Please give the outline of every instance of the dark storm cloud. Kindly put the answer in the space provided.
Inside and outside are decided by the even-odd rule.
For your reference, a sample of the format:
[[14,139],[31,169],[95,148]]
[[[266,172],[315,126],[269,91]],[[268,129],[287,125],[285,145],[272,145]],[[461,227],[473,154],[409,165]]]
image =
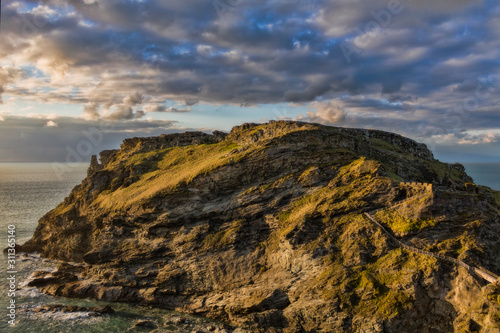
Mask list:
[[[35,2],[27,1],[6,7],[4,16],[6,40],[2,43],[15,58],[38,64],[46,75],[79,75],[87,79],[98,77],[102,89],[92,95],[82,93],[82,98],[101,103],[107,102],[112,91],[127,96],[138,83],[147,93],[177,100],[192,98],[209,102],[242,103],[306,102],[340,93],[381,92],[385,94],[397,93],[415,78],[426,85],[414,87],[412,93],[441,88],[462,76],[443,78],[435,69],[449,58],[469,54],[478,44],[474,35],[459,37],[467,21],[476,24],[477,18],[463,10],[475,1],[441,1],[439,7],[429,1],[426,11],[402,1],[399,6],[402,12],[391,16],[389,24],[381,26],[383,31],[366,45],[359,54],[354,54],[357,62],[352,66],[347,64],[338,44],[357,36],[354,29],[381,17],[391,1],[373,1],[368,4],[358,1],[236,1],[229,14],[223,15],[217,11],[212,1],[175,2],[110,0],[106,1],[66,1],[49,0]],[[479,60],[467,65],[478,71],[489,63]],[[22,5],[28,3],[39,5],[37,10],[26,11]],[[429,87],[424,76],[441,78]],[[28,30],[22,39],[17,44],[12,41]],[[454,10],[443,14],[443,5]],[[26,22],[33,22],[29,30]],[[488,32],[483,24],[481,32]]]

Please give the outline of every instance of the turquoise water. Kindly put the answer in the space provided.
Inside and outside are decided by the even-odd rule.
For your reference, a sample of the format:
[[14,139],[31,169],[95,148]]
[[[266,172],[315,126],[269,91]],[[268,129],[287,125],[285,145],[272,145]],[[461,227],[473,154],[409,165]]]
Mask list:
[[[171,311],[147,308],[124,304],[99,302],[81,299],[69,299],[42,295],[34,288],[29,288],[25,286],[30,275],[37,270],[50,270],[57,266],[57,262],[45,260],[36,257],[16,258],[16,282],[18,289],[15,296],[16,304],[16,325],[12,326],[8,324],[7,307],[11,298],[8,294],[9,284],[7,280],[7,257],[2,255],[0,274],[0,332],[107,332],[124,332],[131,328],[137,320],[153,320],[162,328],[160,332],[191,332],[193,327],[211,323],[207,320],[197,317],[184,315]],[[57,206],[85,176],[88,164],[74,164],[57,173],[50,163],[0,163],[0,242],[2,251],[7,245],[8,233],[8,225],[15,225],[16,243],[22,244],[31,237],[40,218],[51,209]],[[25,310],[45,304],[54,304],[77,305],[87,307],[108,304],[117,312],[113,314],[94,318],[87,312],[49,314],[45,313],[35,313]],[[188,323],[180,325],[169,324],[172,318],[182,317]],[[134,328],[134,332],[142,331]]]

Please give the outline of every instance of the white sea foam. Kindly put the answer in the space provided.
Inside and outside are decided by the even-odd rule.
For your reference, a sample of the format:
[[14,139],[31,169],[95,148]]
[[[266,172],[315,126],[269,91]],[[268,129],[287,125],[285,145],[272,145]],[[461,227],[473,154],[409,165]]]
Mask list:
[[59,311],[55,312],[36,312],[28,311],[27,314],[30,319],[42,320],[57,321],[76,321],[81,322],[87,324],[91,324],[97,323],[104,320],[102,316],[96,316],[94,312],[85,311],[77,312],[63,312]]
[[17,291],[18,295],[24,297],[35,298],[39,297],[43,295],[37,288],[31,287],[27,287],[29,288],[22,288]]

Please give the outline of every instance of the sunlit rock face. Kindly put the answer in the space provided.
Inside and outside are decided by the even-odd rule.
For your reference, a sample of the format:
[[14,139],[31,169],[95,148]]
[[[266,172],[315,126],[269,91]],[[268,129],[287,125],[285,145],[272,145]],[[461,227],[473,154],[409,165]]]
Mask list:
[[370,212],[400,241],[417,248],[458,259],[500,273],[500,230],[498,193],[486,188],[474,186],[462,167],[438,162],[424,145],[395,134],[371,130],[340,128],[298,122],[278,121],[265,124],[246,124],[236,127],[229,133],[187,133],[125,140],[120,150],[102,152],[99,161],[93,159],[86,179],[57,207],[42,218],[33,238],[22,246],[24,250],[41,252],[42,256],[76,263],[61,265],[57,272],[39,272],[33,283],[44,292],[55,295],[137,303],[172,309],[226,321],[251,331],[274,332],[407,332],[498,331],[500,289],[458,266],[403,249],[362,213]]

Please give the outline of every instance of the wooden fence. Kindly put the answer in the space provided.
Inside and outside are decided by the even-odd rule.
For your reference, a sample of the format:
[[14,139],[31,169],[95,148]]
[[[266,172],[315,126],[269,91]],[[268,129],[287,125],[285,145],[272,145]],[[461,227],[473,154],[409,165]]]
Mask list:
[[[374,223],[397,244],[407,250],[417,253],[422,254],[433,257],[438,259],[456,264],[463,267],[468,271],[477,275],[481,277],[485,280],[491,283],[495,283],[499,277],[495,274],[481,267],[482,268],[471,266],[460,260],[449,257],[436,254],[410,246],[402,242],[397,239],[384,227],[367,212],[363,213],[368,219]],[[371,212],[377,212],[383,209],[379,209]]]

